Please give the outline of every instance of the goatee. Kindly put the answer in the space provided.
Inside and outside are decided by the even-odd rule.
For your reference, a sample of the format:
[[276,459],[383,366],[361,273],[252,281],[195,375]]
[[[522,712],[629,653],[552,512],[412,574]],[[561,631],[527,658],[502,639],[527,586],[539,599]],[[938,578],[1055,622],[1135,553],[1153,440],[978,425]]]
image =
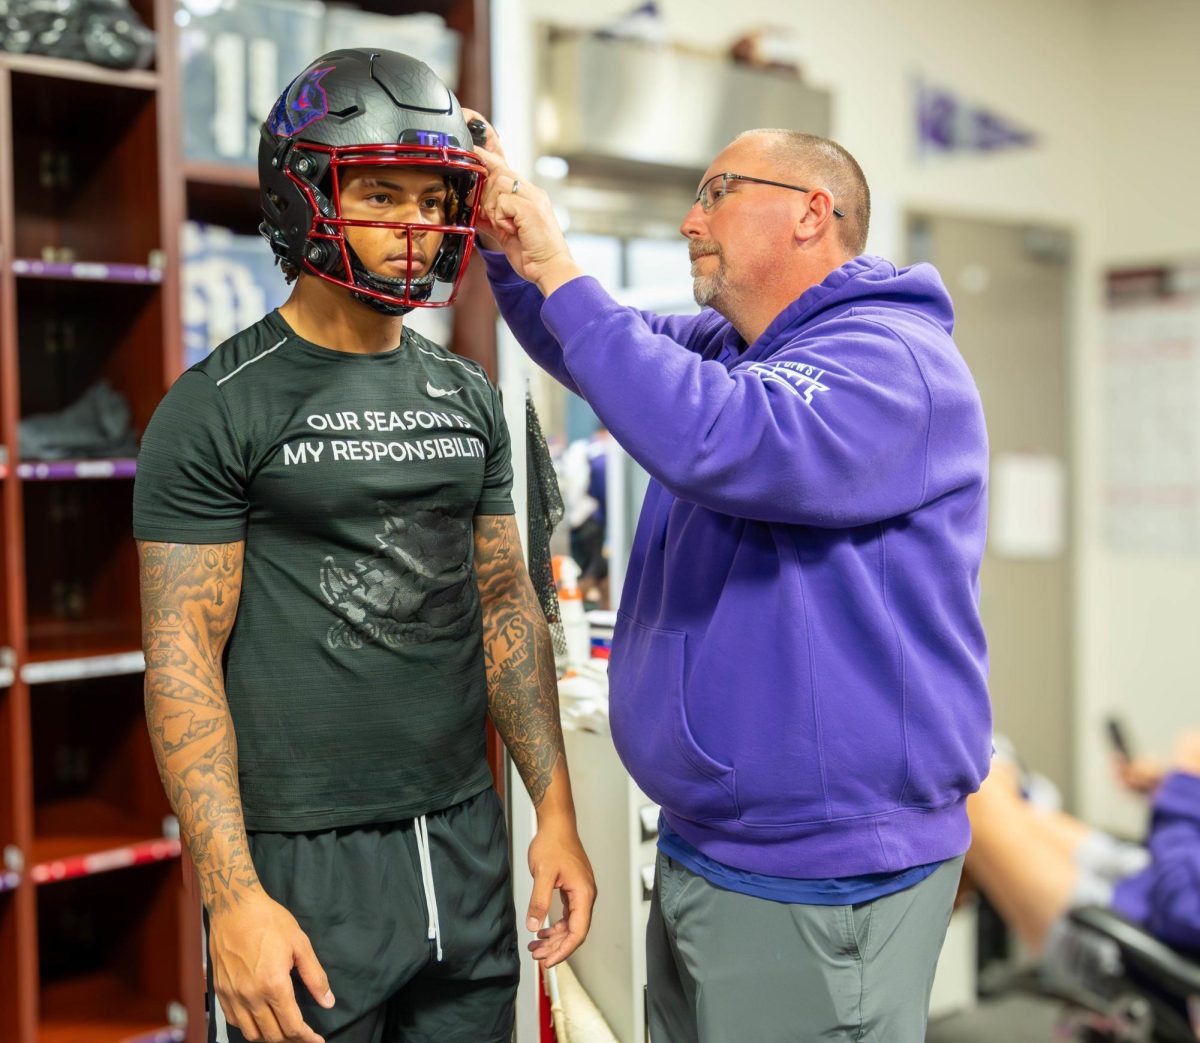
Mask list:
[[[726,274],[722,252],[716,244],[693,242],[689,248],[689,255],[693,269],[693,296],[698,306],[706,307],[719,298],[726,286]],[[708,275],[694,275],[696,263],[705,256],[717,256],[717,269]]]

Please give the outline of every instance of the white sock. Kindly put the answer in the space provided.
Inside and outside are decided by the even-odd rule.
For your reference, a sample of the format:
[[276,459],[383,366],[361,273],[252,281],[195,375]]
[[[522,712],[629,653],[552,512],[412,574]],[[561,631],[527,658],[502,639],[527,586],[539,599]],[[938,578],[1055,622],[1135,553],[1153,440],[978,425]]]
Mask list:
[[1091,830],[1077,849],[1073,857],[1078,865],[1111,882],[1116,882],[1138,873],[1148,865],[1150,860],[1149,852],[1142,846],[1121,840],[1100,830]]

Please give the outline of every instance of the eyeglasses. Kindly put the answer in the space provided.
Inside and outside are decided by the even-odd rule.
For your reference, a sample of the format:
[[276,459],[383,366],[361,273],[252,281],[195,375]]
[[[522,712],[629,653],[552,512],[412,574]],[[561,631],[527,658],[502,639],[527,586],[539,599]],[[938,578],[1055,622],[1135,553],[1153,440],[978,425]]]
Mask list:
[[[727,191],[728,182],[734,180],[784,188],[801,192],[811,192],[808,188],[736,173],[725,172],[713,175],[702,184],[693,203],[699,203],[705,213],[710,212],[719,200],[724,197]],[[841,209],[834,207],[833,212],[837,218],[842,218],[846,215]]]

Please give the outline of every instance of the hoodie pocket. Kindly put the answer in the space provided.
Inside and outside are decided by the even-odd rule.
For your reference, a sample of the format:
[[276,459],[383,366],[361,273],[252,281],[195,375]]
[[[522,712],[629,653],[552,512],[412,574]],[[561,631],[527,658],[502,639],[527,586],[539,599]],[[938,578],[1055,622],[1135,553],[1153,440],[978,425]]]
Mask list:
[[686,639],[685,633],[647,627],[621,613],[615,630],[609,671],[610,693],[610,722],[614,743],[628,771],[646,795],[673,814],[694,821],[725,820],[738,817],[734,786],[734,771],[702,750],[693,737],[687,721],[683,681]]

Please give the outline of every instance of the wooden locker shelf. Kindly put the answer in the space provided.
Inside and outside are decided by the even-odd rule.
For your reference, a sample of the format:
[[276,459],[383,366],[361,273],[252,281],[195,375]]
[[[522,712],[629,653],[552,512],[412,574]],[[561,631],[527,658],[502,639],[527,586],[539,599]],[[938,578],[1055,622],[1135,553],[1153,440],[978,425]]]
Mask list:
[[[10,633],[8,600],[3,577],[7,572],[6,557],[12,553],[13,547],[9,540],[6,504],[10,497],[8,491],[10,471],[7,450],[5,446],[4,419],[5,408],[4,395],[0,392],[0,699],[3,699],[3,691],[13,683],[15,658],[11,646],[12,638]],[[3,756],[4,747],[0,745],[0,756]],[[5,815],[0,811],[0,823]],[[0,799],[0,809],[4,804]],[[0,825],[0,835],[4,831]]]
[[154,863],[179,859],[181,852],[180,840],[163,837],[149,839],[126,835],[66,835],[36,840],[31,852],[30,880],[38,886]]
[[97,1039],[112,1043],[167,1028],[173,1024],[172,1014],[180,1000],[178,990],[180,964],[176,870],[172,863],[160,863],[116,873],[74,879],[38,889],[38,925],[40,945],[39,1040]]
[[16,468],[17,476],[26,481],[114,480],[132,479],[136,474],[136,458],[119,458],[113,459],[40,461],[19,463]]
[[0,1032],[6,1040],[17,1038],[18,1027],[25,1012],[17,1009],[13,1003],[16,981],[21,971],[19,964],[24,932],[23,899],[28,888],[21,888],[21,875],[11,870],[0,870],[0,967],[4,968],[5,981],[0,987],[6,999],[6,1005],[0,1008]]
[[160,209],[157,151],[159,108],[156,91],[16,72],[12,73],[13,193],[16,204],[12,252],[14,257],[147,265],[162,243],[156,218]]
[[81,1021],[72,1019],[44,1022],[39,1026],[38,1043],[182,1043],[187,1038],[183,1029],[152,1027],[155,1023],[150,1020],[137,1021],[128,1019],[114,1020],[99,1025],[91,1021]]
[[261,220],[257,168],[191,160],[185,160],[183,167],[186,185],[186,205],[189,219],[230,229],[239,234],[252,235],[257,233],[258,224]]
[[[255,171],[180,161],[180,80],[174,28],[175,0],[130,0],[141,19],[160,33],[153,69],[123,72],[38,56],[0,56],[0,457],[0,648],[12,648],[12,660],[0,660],[0,844],[23,855],[23,869],[0,866],[0,1036],[3,1043],[199,1043],[205,1032],[198,898],[182,884],[179,842],[168,836],[171,824],[141,716],[141,660],[135,553],[129,504],[136,464],[130,459],[51,461],[21,459],[18,421],[65,409],[102,378],[128,399],[133,427],[140,433],[183,364],[178,238],[185,218],[254,232],[260,219]],[[488,0],[365,0],[358,5],[377,13],[436,12],[464,36],[459,96],[489,111]],[[462,288],[451,348],[480,361],[495,376],[494,310],[477,263]]]
[[130,537],[132,522],[132,497],[129,482],[27,482],[23,490],[27,555],[26,614],[30,659],[85,658],[136,650],[140,645],[136,546]]
[[179,840],[162,835],[173,827],[142,718],[140,631],[135,547],[131,535],[132,453],[109,453],[106,458],[44,461],[21,457],[19,421],[67,409],[101,379],[127,400],[134,432],[140,433],[179,367],[182,352],[177,263],[184,180],[178,166],[172,0],[130,0],[141,21],[161,32],[154,69],[123,71],[35,56],[0,56],[0,362],[0,647],[12,647],[0,688],[0,847],[13,850],[12,864],[0,864],[0,1038],[6,1043],[198,1043],[205,1035],[198,906],[182,875]]
[[187,183],[233,188],[253,193],[254,207],[258,206],[258,176],[256,168],[195,160],[186,160],[183,164],[183,171]]
[[28,861],[39,863],[58,857],[84,855],[164,836],[171,829],[170,808],[159,782],[143,720],[140,675],[130,675],[46,684],[36,689],[31,700],[34,830]]
[[163,277],[162,268],[143,265],[102,262],[48,261],[16,257],[12,262],[13,273],[20,278],[33,278],[72,281],[147,284],[161,283]]
[[14,289],[19,320],[17,335],[20,366],[18,416],[59,412],[75,403],[96,381],[105,380],[126,398],[132,414],[132,423],[137,432],[143,430],[163,392],[162,345],[164,322],[164,285],[150,282],[108,282],[31,278],[17,278]]
[[106,626],[101,620],[92,628],[80,626],[68,629],[60,626],[54,621],[45,621],[31,629],[33,641],[28,658],[21,667],[20,676],[28,685],[39,685],[72,679],[143,672],[144,663],[137,663],[139,638],[130,624],[118,620]]
[[258,188],[251,190],[234,184],[189,180],[186,185],[186,200],[188,219],[199,223],[226,228],[240,235],[256,235],[262,216],[258,208]]
[[81,61],[54,58],[38,55],[22,55],[0,52],[0,67],[14,73],[61,79],[87,84],[110,86],[153,92],[159,88],[159,76],[152,70],[112,70]]
[[44,650],[32,655],[21,667],[20,678],[27,685],[32,686],[102,677],[112,677],[133,674],[141,674],[144,670],[144,659],[141,651],[121,646],[105,650],[96,648],[89,655],[87,649],[75,647],[68,656],[56,656],[51,652]]

